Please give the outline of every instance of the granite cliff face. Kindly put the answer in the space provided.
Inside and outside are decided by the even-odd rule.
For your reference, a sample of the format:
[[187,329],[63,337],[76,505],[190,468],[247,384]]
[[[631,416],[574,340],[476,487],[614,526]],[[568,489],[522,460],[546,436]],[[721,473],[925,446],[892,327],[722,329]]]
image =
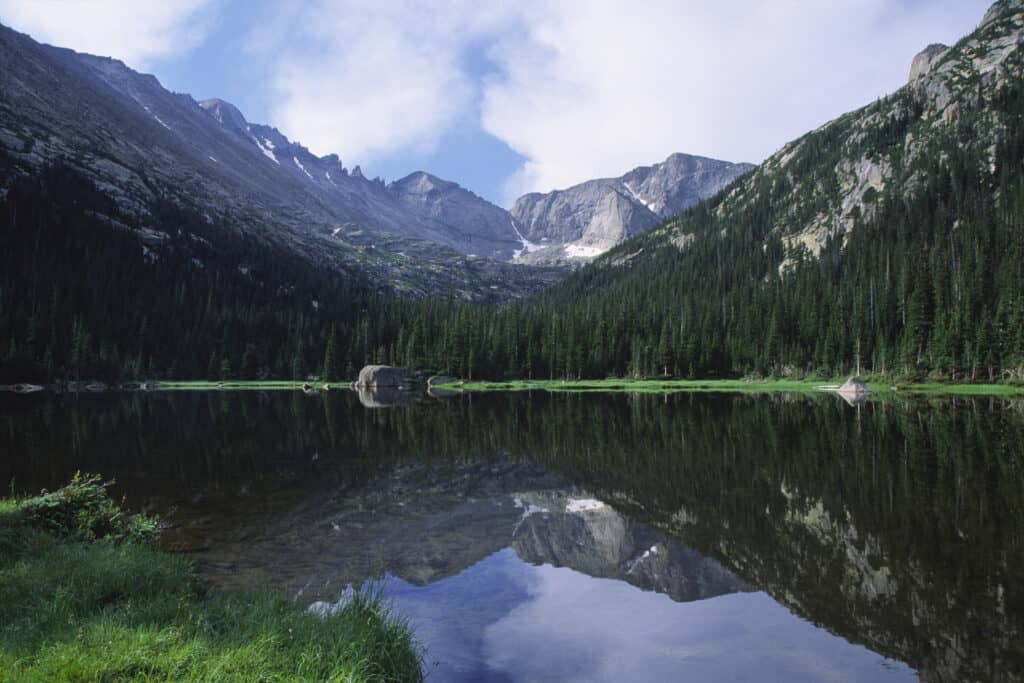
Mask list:
[[674,154],[661,163],[635,169],[620,177],[591,180],[567,189],[544,194],[528,194],[517,200],[511,212],[530,248],[519,255],[519,260],[532,263],[576,261],[595,257],[627,239],[650,229],[663,219],[674,215],[716,194],[738,177],[755,168],[749,164],[738,164],[682,154]]

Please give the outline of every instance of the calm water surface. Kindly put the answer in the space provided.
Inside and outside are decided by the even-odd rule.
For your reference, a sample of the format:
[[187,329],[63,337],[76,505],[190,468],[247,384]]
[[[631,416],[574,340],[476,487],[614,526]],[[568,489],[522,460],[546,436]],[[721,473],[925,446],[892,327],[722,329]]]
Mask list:
[[77,469],[115,477],[130,506],[158,512],[168,524],[161,543],[193,557],[206,579],[218,586],[278,586],[304,605],[337,603],[354,587],[377,585],[416,627],[433,681],[1024,681],[1024,402],[1003,400],[886,400],[850,407],[833,396],[676,395],[672,396],[501,394],[432,398],[389,407],[395,397],[334,392],[313,397],[295,393],[187,393],[0,396],[0,479],[25,492],[60,485]]

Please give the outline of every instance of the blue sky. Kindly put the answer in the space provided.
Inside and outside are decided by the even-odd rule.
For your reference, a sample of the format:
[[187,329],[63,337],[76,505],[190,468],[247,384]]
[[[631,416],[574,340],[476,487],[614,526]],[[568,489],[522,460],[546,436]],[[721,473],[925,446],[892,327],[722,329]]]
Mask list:
[[155,74],[167,88],[200,98],[216,96],[235,103],[251,122],[271,123],[318,154],[338,153],[348,168],[359,164],[367,175],[393,180],[415,170],[426,170],[459,183],[504,206],[525,191],[545,191],[659,161],[675,151],[757,163],[790,139],[904,84],[912,56],[930,42],[953,42],[977,25],[989,0],[772,0],[719,0],[712,2],[577,0],[498,2],[447,0],[433,2],[334,0],[178,0],[174,2],[101,0],[0,0],[0,21],[45,42],[120,58],[132,67]]

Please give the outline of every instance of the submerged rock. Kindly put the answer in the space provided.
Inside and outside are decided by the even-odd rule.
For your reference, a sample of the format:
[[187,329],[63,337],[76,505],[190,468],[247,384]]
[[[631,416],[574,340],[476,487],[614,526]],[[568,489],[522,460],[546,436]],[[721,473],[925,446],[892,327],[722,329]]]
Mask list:
[[409,385],[408,373],[407,369],[384,365],[367,365],[360,371],[357,383],[357,387],[405,387]]

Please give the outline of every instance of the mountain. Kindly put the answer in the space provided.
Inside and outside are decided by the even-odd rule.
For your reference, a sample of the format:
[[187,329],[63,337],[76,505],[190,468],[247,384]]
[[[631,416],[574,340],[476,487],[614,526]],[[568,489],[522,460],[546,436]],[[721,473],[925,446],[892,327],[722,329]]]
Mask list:
[[533,263],[568,262],[592,258],[629,238],[647,231],[663,219],[674,215],[716,194],[731,182],[754,168],[752,164],[734,163],[676,153],[657,165],[637,168],[620,177],[591,180],[566,189],[544,194],[534,193],[525,195],[516,201],[511,212],[529,245],[518,260]]
[[452,246],[471,254],[485,255],[504,260],[511,260],[522,247],[511,218],[507,211],[483,199],[459,185],[424,172],[416,172],[387,185],[388,192],[410,213],[425,223],[433,222],[447,227],[447,237],[453,242]]
[[1002,0],[993,5],[977,29],[951,47],[930,46],[913,61],[912,80],[892,94],[842,116],[783,146],[754,170],[737,178],[717,195],[620,244],[522,306],[496,312],[465,332],[485,350],[504,349],[476,370],[479,374],[574,378],[620,376],[833,376],[856,372],[924,379],[1024,381],[1024,0]]
[[[60,157],[85,173],[145,224],[153,201],[165,196],[258,233],[318,264],[359,270],[396,293],[417,296],[454,291],[460,299],[501,302],[533,292],[560,277],[560,270],[510,267],[499,262],[518,260],[524,263],[564,262],[565,258],[522,257],[533,249],[529,239],[555,241],[559,235],[581,232],[573,225],[561,226],[557,208],[539,223],[534,216],[526,238],[509,212],[448,181],[419,171],[393,183],[367,179],[357,165],[350,171],[336,155],[317,156],[273,127],[251,122],[231,103],[215,98],[200,101],[165,90],[155,77],[131,70],[119,61],[44,45],[0,25],[0,87],[6,96],[0,108],[0,142],[21,172],[31,173]],[[624,178],[658,211],[668,213],[693,203],[715,183],[722,163],[674,155],[664,164],[636,170]],[[636,197],[617,199],[597,190],[614,181],[593,181],[597,186],[578,201],[593,200],[593,224],[581,253],[594,254],[593,244],[609,245],[653,226],[658,220]]]
[[[251,122],[231,103],[215,98],[200,101],[165,89],[154,76],[134,72],[118,60],[48,46],[0,25],[0,239],[4,255],[0,278],[0,374],[5,381],[140,377],[305,377],[325,373],[335,379],[370,361],[414,361],[429,348],[438,348],[430,365],[470,374],[486,356],[466,358],[439,347],[465,345],[460,332],[478,313],[464,313],[463,322],[445,331],[400,332],[420,316],[442,321],[463,303],[501,304],[524,298],[564,277],[565,268],[507,263],[530,248],[510,213],[454,184],[420,171],[390,184],[366,178],[357,165],[349,171],[336,155],[318,156],[272,127]],[[426,299],[440,303],[437,310],[414,303]]]
[[504,301],[528,294],[560,277],[558,270],[515,267],[499,262],[510,259],[520,243],[510,221],[492,220],[501,210],[466,191],[446,186],[452,207],[441,209],[412,201],[408,182],[392,185],[365,178],[358,167],[349,172],[335,154],[319,158],[272,127],[251,123],[231,104],[215,98],[196,103],[190,96],[167,92],[153,76],[137,73],[118,61],[43,45],[0,25],[0,140],[15,174],[31,174],[61,158],[115,198],[141,227],[151,222],[153,203],[166,198],[270,241],[318,265],[363,273],[382,288],[413,297],[436,294],[477,301]]

